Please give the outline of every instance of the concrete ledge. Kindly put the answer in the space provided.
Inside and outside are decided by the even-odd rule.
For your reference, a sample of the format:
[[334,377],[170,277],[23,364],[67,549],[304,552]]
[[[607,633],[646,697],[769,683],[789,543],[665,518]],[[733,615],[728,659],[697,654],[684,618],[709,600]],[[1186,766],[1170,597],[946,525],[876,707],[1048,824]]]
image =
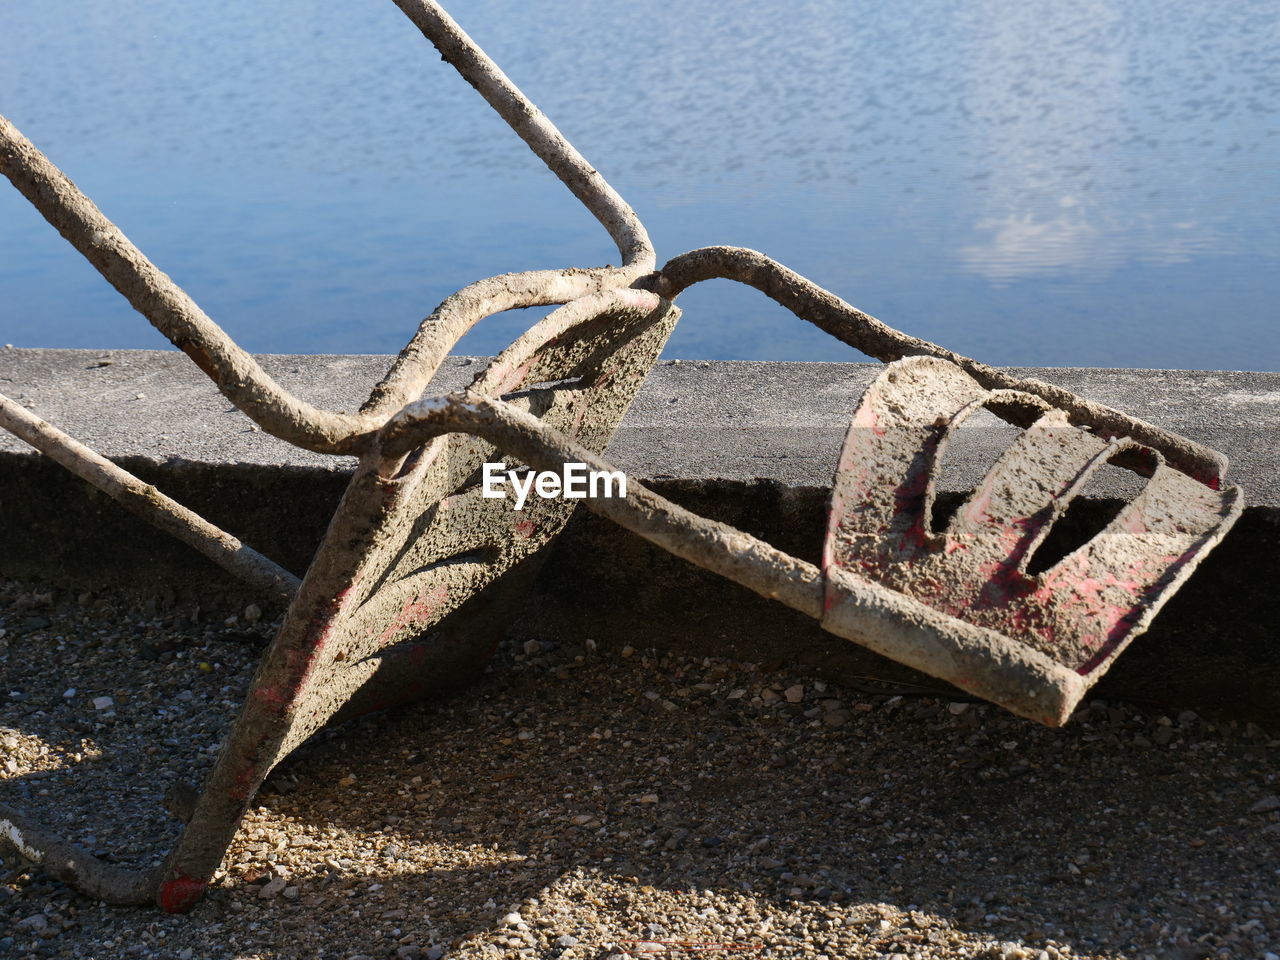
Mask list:
[[[1181,432],[1225,452],[1250,505],[1239,525],[1105,680],[1101,694],[1213,710],[1276,724],[1280,721],[1280,595],[1274,587],[1280,576],[1280,373],[1032,369],[1023,371]],[[178,352],[9,350],[0,351],[0,390],[298,572],[304,570],[341,492],[353,461],[306,453],[259,432]],[[736,524],[801,557],[817,560],[827,489],[848,416],[878,364],[666,362],[654,371],[607,454],[619,466],[693,509]],[[601,643],[681,648],[754,660],[800,662],[819,673],[919,681],[920,677],[820,631],[808,620],[667,555],[583,511],[548,554],[529,604],[511,613],[511,631],[519,636],[595,637]],[[165,538],[6,434],[0,436],[0,576],[41,580],[81,589],[109,586],[209,608],[244,602],[241,586],[192,553]],[[263,357],[272,374],[312,403],[354,410],[388,363],[386,356]],[[981,474],[1012,432],[990,420],[966,429],[946,463],[942,485],[952,501]],[[456,357],[448,361],[431,390],[443,392],[465,385],[484,361]],[[1122,470],[1097,487],[1080,523],[1089,523],[1125,485]]]
[[[668,476],[682,479],[775,480],[791,486],[828,486],[852,407],[881,366],[874,363],[663,362],[653,371],[607,454],[616,464],[640,477]],[[328,471],[349,471],[352,460],[309,453],[261,433],[178,351],[97,351],[0,349],[0,390],[108,457],[139,457],[161,464],[180,460],[211,465],[295,466]],[[1016,372],[1050,381],[1210,445],[1232,458],[1231,477],[1247,489],[1249,504],[1280,508],[1280,373],[1213,372],[1026,367]],[[258,358],[276,379],[305,399],[326,408],[355,410],[385,370],[389,357],[367,356],[268,356]],[[992,418],[964,429],[969,444],[958,459],[972,466],[1013,434]],[[441,394],[467,385],[485,358],[449,358],[430,389]],[[27,452],[23,443],[0,431],[0,453]]]

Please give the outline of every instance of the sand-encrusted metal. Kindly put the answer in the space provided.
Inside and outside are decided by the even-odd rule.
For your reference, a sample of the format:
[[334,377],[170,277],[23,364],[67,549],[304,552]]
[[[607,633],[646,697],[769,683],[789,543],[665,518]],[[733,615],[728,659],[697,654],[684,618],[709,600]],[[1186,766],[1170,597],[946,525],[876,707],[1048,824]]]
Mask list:
[[[1227,460],[1215,451],[1047,383],[1019,378],[894,330],[757,251],[713,246],[682,254],[657,270],[654,249],[637,214],[433,0],[395,0],[398,6],[601,223],[617,246],[622,265],[528,271],[482,279],[450,296],[426,318],[357,414],[318,409],[281,387],[8,121],[0,116],[0,169],[60,233],[264,431],[312,451],[359,456],[359,465],[310,568],[299,578],[2,396],[0,425],[264,592],[292,600],[175,848],[155,870],[124,870],[56,837],[13,808],[0,805],[0,842],[94,897],[186,911],[201,897],[258,786],[279,761],[337,714],[410,699],[441,672],[482,659],[513,603],[500,595],[567,522],[574,501],[531,499],[521,511],[479,494],[479,467],[487,461],[552,470],[573,462],[612,472],[601,454],[680,314],[672,301],[691,284],[720,277],[749,284],[839,339],[891,365],[858,409],[836,480],[827,550],[821,570],[729,526],[696,516],[632,481],[623,498],[589,498],[583,503],[670,551],[804,612],[831,630],[1044,722],[1056,723],[1229,526],[1239,511],[1238,491],[1219,492]],[[926,531],[933,461],[951,425],[984,403],[1028,431],[942,536]],[[1089,470],[1108,458],[1152,472],[1146,490],[1103,535],[1036,578],[1020,565]],[[476,322],[506,309],[560,304],[488,366],[464,395],[423,399],[421,393],[458,339]]]
[[[1107,438],[1071,425],[1065,413],[1026,393],[986,390],[957,366],[935,358],[915,357],[893,363],[868,389],[851,421],[835,477],[823,561],[827,587],[823,627],[854,640],[867,635],[854,580],[871,580],[922,603],[936,616],[917,626],[919,637],[890,648],[881,640],[866,644],[1022,715],[1053,725],[1063,724],[1081,698],[1237,519],[1243,506],[1239,487],[1218,491],[1169,466],[1161,455],[1126,438]],[[1029,427],[1010,445],[941,532],[930,529],[937,467],[949,436],[972,414],[990,405],[1028,410],[1034,417]],[[1028,573],[1028,562],[1072,500],[1104,464],[1126,460],[1149,474],[1144,489],[1095,536],[1042,573]]]

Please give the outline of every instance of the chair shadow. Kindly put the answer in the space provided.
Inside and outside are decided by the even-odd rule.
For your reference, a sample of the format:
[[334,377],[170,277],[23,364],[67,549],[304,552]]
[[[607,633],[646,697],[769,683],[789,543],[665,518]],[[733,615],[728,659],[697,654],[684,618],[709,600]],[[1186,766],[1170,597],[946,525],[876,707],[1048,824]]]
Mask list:
[[[837,729],[803,715],[808,704],[765,707],[723,697],[731,684],[775,680],[747,672],[712,681],[720,693],[691,689],[708,677],[700,665],[600,659],[571,667],[566,656],[516,672],[503,668],[459,697],[354,721],[294,757],[263,796],[268,815],[359,838],[391,856],[384,869],[333,870],[316,851],[316,867],[302,883],[355,886],[375,877],[388,901],[421,903],[438,941],[502,938],[500,918],[510,906],[558,889],[611,919],[614,941],[646,937],[645,909],[656,909],[661,892],[708,892],[822,918],[824,907],[851,910],[876,948],[892,954],[929,941],[929,922],[981,937],[1039,947],[1054,941],[1107,956],[1146,951],[1199,957],[1254,911],[1274,937],[1280,930],[1264,894],[1280,828],[1247,810],[1256,797],[1275,788],[1276,754],[1259,737],[1187,717],[1166,728],[1158,715],[1118,704],[1098,704],[1063,731],[1046,730],[977,703],[954,715],[946,702],[865,697],[830,686],[824,696],[862,705]],[[440,864],[427,870],[395,857],[405,847],[425,851]],[[898,922],[909,909],[934,918],[924,925]],[[715,939],[696,923],[680,935]],[[874,919],[900,913],[883,932]]]
[[[1056,941],[1099,956],[1208,956],[1253,917],[1258,944],[1280,935],[1272,898],[1280,814],[1248,812],[1259,796],[1276,792],[1277,752],[1261,731],[1189,717],[1165,718],[1132,706],[1097,703],[1061,731],[1043,729],[983,705],[872,696],[806,682],[806,702],[761,704],[758,691],[804,680],[739,664],[598,653],[568,644],[522,661],[501,654],[479,683],[454,695],[352,720],[320,734],[281,765],[256,799],[209,895],[182,924],[192,934],[235,911],[265,915],[239,949],[293,957],[299,923],[339,938],[355,922],[429,943],[501,941],[507,907],[552,895],[598,915],[613,942],[659,936],[649,925],[667,894],[717,897],[822,923],[839,910],[862,943],[885,953],[908,952],[946,930],[1038,948]],[[8,637],[1,686],[22,696],[0,700],[0,723],[28,757],[42,743],[48,760],[0,783],[0,797],[119,863],[145,864],[166,851],[180,825],[163,812],[167,787],[203,773],[246,687],[259,650],[233,629],[205,629],[178,616],[133,620],[123,631],[78,608],[48,615],[49,625]],[[292,902],[257,899],[273,851],[262,835],[288,837],[289,882],[300,890]],[[690,910],[689,922],[670,936],[724,938]],[[842,702],[839,726],[805,714],[823,700]],[[573,911],[553,917],[552,932],[573,933]],[[778,929],[769,944],[784,950],[796,937]],[[67,899],[51,881],[40,896]],[[112,697],[110,709],[93,708],[96,697]]]

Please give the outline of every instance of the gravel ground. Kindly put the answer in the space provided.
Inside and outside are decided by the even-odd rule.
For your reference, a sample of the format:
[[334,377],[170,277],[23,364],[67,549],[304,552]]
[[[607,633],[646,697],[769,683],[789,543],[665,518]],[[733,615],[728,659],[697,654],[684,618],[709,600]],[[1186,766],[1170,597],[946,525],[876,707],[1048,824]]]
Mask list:
[[[211,893],[186,917],[98,905],[12,859],[0,863],[0,956],[218,958],[762,956],[767,957],[1280,958],[1280,743],[1260,729],[1157,706],[1093,702],[1064,731],[1045,730],[981,704],[827,684],[774,665],[682,659],[588,642],[505,648],[480,683],[455,698],[367,718],[318,736],[274,774],[248,815]],[[166,794],[207,769],[272,625],[247,612],[235,621],[120,609],[107,599],[61,598],[13,583],[0,587],[0,795],[117,862],[144,864],[167,849],[178,823],[164,812]]]

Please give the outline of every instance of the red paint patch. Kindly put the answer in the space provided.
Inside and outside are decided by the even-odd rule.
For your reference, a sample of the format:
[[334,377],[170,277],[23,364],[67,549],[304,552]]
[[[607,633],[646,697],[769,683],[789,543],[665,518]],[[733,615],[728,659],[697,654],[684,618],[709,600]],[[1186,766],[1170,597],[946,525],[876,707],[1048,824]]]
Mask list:
[[448,587],[442,584],[425,596],[419,596],[405,603],[391,623],[378,637],[379,643],[386,644],[406,628],[424,623],[430,619],[441,604],[448,598],[449,592]]
[[184,913],[191,909],[201,898],[207,886],[207,881],[193,878],[179,872],[177,876],[161,885],[157,898],[158,905],[167,913]]
[[285,705],[293,699],[293,694],[287,695],[273,687],[263,686],[259,686],[252,692],[255,699],[273,708],[278,708]]
[[528,375],[534,364],[536,357],[531,357],[517,367],[511,367],[509,361],[491,368],[484,378],[494,385],[490,388],[495,394],[500,395],[511,392],[522,386],[526,382]]
[[[235,775],[228,793],[234,799],[247,803],[254,793],[264,777],[265,773],[261,774],[256,764],[250,758],[239,770]],[[254,751],[255,755],[261,747],[261,742]]]

